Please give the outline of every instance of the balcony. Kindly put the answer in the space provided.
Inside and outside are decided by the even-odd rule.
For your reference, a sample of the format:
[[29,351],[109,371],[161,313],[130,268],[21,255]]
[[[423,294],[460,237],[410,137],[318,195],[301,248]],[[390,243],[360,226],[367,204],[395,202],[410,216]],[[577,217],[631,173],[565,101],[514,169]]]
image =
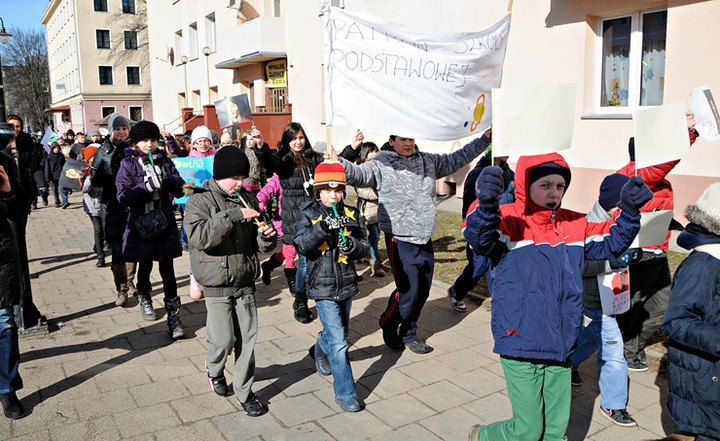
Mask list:
[[219,34],[217,39],[218,45],[216,59],[225,60],[216,63],[215,67],[221,69],[232,69],[255,63],[286,57],[284,30],[284,19],[280,17],[259,17]]

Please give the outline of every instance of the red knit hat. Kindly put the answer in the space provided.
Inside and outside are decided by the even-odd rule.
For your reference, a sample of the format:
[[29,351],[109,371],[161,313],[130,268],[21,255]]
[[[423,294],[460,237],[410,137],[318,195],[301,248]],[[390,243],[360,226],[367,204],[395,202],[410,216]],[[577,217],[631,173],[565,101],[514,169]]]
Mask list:
[[329,188],[345,190],[346,176],[343,166],[337,162],[323,162],[315,167],[313,182],[313,190],[316,192],[323,189]]

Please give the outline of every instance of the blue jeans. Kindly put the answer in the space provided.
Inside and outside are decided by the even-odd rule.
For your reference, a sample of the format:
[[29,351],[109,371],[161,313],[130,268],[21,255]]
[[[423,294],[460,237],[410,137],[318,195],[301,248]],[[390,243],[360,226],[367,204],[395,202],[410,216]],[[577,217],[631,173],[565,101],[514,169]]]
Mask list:
[[305,280],[307,269],[307,261],[306,257],[302,254],[298,252],[298,261],[296,267],[297,268],[296,277],[295,288],[297,293],[305,293]]
[[15,321],[14,307],[7,308],[0,308],[0,394],[7,394],[18,390],[23,387],[23,383],[19,373],[19,354],[18,331]]
[[185,246],[188,245],[188,239],[187,234],[184,228],[185,206],[185,204],[179,204],[178,207],[179,212],[181,216],[180,233],[181,246]]
[[349,323],[352,297],[343,301],[325,300],[316,300],[316,309],[323,328],[319,334],[316,344],[320,354],[326,354],[331,365],[333,377],[333,385],[335,396],[342,399],[356,397],[356,390],[348,353],[349,344],[347,339],[349,332]]
[[368,242],[370,246],[369,256],[372,261],[376,260],[380,260],[380,254],[378,246],[380,234],[379,223],[367,225],[368,235]]
[[578,338],[576,351],[572,354],[572,370],[576,371],[579,365],[598,348],[597,362],[599,369],[599,385],[601,396],[601,405],[606,409],[618,410],[626,408],[628,397],[628,369],[624,354],[623,339],[615,317],[603,315],[601,308],[585,308],[583,314],[592,320],[587,326],[582,328]]

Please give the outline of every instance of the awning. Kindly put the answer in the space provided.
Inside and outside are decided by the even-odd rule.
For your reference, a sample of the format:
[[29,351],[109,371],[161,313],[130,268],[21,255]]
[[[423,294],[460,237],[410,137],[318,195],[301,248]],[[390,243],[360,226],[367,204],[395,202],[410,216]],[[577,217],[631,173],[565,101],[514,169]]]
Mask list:
[[45,113],[50,113],[69,112],[70,110],[70,106],[68,105],[64,105],[66,106],[62,106],[52,107],[44,110]]
[[252,53],[246,54],[239,57],[220,62],[215,65],[215,68],[222,69],[232,69],[252,64],[264,62],[287,57],[286,52],[256,52]]

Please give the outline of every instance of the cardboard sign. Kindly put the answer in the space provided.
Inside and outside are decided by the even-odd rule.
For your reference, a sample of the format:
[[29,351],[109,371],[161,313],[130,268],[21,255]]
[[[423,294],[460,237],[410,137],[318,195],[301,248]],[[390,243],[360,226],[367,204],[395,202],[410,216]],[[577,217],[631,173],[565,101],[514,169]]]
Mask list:
[[[199,186],[205,181],[212,178],[212,173],[214,160],[214,156],[208,157],[199,157],[195,158],[191,157],[173,158],[172,160],[181,177],[188,183],[192,183],[197,186]],[[188,197],[184,195],[183,197],[174,199],[174,203],[183,205],[187,203]]]
[[633,113],[633,119],[635,143],[635,167],[638,169],[679,159],[689,151],[690,147],[684,103],[675,103],[639,110]]
[[575,84],[524,88],[509,88],[493,89],[492,97],[493,113],[493,155],[517,157],[523,155],[533,155],[560,151],[571,147],[575,114]]
[[690,97],[690,110],[694,115],[696,123],[695,128],[701,138],[708,141],[715,141],[720,139],[720,116],[711,92],[707,86],[700,86],[692,90]]
[[88,166],[84,162],[68,158],[63,166],[59,180],[59,184],[60,186],[73,191],[80,191],[82,188],[82,179],[84,175],[84,171]]
[[215,108],[220,126],[224,128],[246,122],[252,123],[252,114],[247,94],[242,94],[223,99],[215,102]]
[[608,315],[615,315],[623,313],[629,310],[630,306],[630,280],[628,267],[626,269],[611,273],[598,275],[597,278],[603,314]]
[[632,243],[629,248],[638,248],[661,244],[665,242],[668,230],[673,214],[672,210],[664,210],[648,213],[641,213],[641,228],[639,232]]

